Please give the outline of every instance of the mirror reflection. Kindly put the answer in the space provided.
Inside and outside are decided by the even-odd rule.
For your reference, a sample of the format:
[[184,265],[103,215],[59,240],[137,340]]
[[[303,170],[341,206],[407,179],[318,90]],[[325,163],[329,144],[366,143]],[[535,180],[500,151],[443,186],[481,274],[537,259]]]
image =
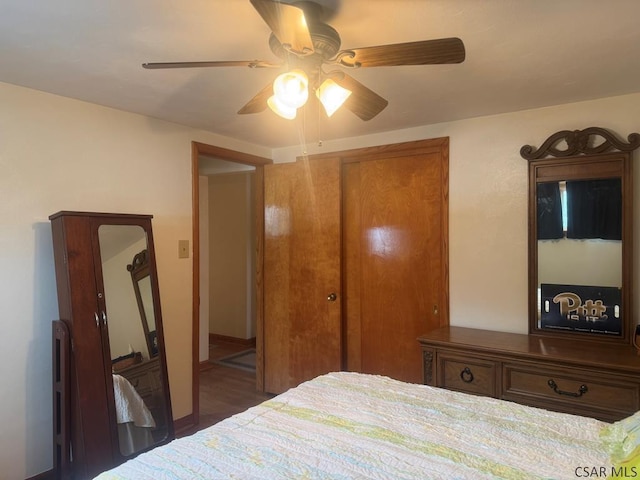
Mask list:
[[621,304],[622,272],[622,198],[620,177],[607,179],[569,180],[537,183],[537,210],[538,296],[538,328],[564,330],[622,336]]
[[127,269],[130,273],[144,334],[150,357],[155,357],[158,353],[157,334],[156,330],[155,317],[148,260],[148,253],[146,249],[134,256],[131,264],[127,265]]
[[108,327],[120,450],[122,455],[127,456],[147,448],[164,439],[168,433],[166,409],[156,338],[155,316],[153,308],[153,299],[147,257],[147,237],[144,229],[136,225],[101,225],[98,231],[108,323]]

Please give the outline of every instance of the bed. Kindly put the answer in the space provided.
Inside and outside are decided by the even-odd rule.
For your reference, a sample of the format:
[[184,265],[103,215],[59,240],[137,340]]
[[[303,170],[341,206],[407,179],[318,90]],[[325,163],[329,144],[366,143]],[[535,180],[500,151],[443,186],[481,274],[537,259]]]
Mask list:
[[[337,372],[320,376],[259,405],[194,434],[149,451],[95,478],[102,480],[214,479],[219,478],[250,479],[351,479],[355,478],[390,479],[575,479],[581,477],[601,478],[622,473],[622,461],[635,446],[628,434],[629,426],[622,423],[608,424],[594,419],[547,411],[495,399],[470,395],[422,385],[409,384],[381,376],[344,372]],[[611,456],[613,446],[621,448],[625,440],[624,455],[620,449],[615,465]]]

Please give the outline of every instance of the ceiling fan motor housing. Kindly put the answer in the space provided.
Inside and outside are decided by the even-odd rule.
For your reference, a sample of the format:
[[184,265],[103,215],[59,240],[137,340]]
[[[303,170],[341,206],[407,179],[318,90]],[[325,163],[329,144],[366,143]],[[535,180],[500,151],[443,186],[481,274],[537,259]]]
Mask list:
[[[315,54],[319,54],[323,59],[327,60],[331,58],[339,51],[341,44],[341,39],[337,31],[328,24],[320,22],[313,22],[308,25],[310,35],[313,43]],[[285,58],[287,51],[278,40],[272,32],[269,39],[269,45],[273,53],[280,58]]]
[[334,57],[339,50],[341,45],[341,39],[337,31],[328,24],[320,22],[310,22],[308,26],[314,49],[314,52],[308,55],[298,55],[289,51],[284,47],[273,33],[269,36],[269,46],[273,53],[287,62],[290,68],[300,68],[306,71],[310,78],[318,79],[322,63]]

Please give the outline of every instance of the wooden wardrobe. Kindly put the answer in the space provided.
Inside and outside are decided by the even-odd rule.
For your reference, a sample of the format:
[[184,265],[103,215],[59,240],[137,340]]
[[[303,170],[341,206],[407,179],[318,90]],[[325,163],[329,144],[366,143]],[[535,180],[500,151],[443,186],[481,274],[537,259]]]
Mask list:
[[267,165],[264,170],[265,198],[263,353],[263,387],[267,392],[278,393],[320,374],[338,369],[381,374],[412,382],[422,382],[422,359],[417,337],[432,329],[448,324],[448,137],[356,150],[298,159],[295,163]]
[[[156,266],[150,215],[95,213],[62,211],[50,216],[51,221],[60,319],[54,322],[53,360],[54,412],[54,464],[58,478],[91,478],[141,452],[171,440],[174,436],[164,345]],[[140,398],[144,406],[135,403]]]

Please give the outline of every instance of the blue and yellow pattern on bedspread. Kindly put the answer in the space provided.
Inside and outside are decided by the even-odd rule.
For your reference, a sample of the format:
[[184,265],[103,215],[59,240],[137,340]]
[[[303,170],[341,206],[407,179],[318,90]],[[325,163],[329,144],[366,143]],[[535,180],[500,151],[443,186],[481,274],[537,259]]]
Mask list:
[[583,467],[609,468],[610,461],[599,440],[599,431],[605,424],[597,420],[545,411],[512,403],[424,386],[404,383],[386,377],[345,372],[321,376],[214,426],[141,455],[96,478],[101,480],[236,479],[510,479],[575,479]]

